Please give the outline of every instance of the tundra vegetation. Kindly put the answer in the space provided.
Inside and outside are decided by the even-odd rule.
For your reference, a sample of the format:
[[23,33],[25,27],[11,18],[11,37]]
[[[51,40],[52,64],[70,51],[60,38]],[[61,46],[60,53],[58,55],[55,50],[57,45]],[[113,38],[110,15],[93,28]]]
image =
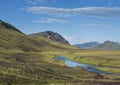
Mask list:
[[[7,25],[7,27],[1,24],[0,29],[0,85],[97,85],[95,84],[104,85],[119,85],[120,83],[120,50],[90,50],[80,49],[73,46],[67,45],[69,44],[64,44],[39,36],[26,35],[23,33],[17,30],[13,29],[9,29],[11,25]],[[66,66],[62,60],[56,60],[54,59],[55,55],[59,55],[64,56],[69,59],[78,62],[93,65],[97,68],[103,71],[111,72],[117,74],[115,75],[103,75],[87,71],[87,70],[80,68],[74,67],[76,68],[70,68]]]

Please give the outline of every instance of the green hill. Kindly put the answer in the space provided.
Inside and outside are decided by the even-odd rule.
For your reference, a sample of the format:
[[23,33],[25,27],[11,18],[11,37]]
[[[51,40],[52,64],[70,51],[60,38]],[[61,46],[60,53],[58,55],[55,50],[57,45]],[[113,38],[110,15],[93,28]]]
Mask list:
[[12,25],[1,20],[0,21],[0,28],[4,28],[10,30],[12,30],[22,33],[22,32]]
[[53,41],[49,39],[47,39],[43,37],[29,36],[24,34],[20,31],[18,30],[13,26],[6,23],[2,21],[0,24],[0,49],[11,50],[11,49],[15,50],[16,48],[16,50],[31,51],[40,51],[44,50],[59,49],[64,48],[66,49],[71,48],[75,49],[74,47],[66,45],[56,42]]

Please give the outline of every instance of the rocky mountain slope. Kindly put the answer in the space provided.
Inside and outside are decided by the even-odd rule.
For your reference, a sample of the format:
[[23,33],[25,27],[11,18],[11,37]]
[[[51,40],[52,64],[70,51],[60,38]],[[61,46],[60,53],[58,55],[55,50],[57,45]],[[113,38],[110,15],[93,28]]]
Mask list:
[[69,44],[70,43],[66,40],[59,34],[55,32],[51,31],[47,31],[45,32],[41,32],[33,34],[30,35],[37,36],[43,36],[44,37],[52,40],[55,41],[65,44]]

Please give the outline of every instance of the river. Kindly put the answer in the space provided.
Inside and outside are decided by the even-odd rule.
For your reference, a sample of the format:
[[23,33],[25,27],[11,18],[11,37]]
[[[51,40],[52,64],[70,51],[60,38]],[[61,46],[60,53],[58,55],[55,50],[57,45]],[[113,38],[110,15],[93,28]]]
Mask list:
[[59,55],[55,56],[55,59],[58,60],[63,60],[66,66],[71,68],[74,67],[82,68],[87,70],[91,72],[95,72],[95,73],[108,75],[112,75],[114,74],[109,72],[98,70],[100,69],[95,68],[95,66],[87,64],[80,63],[70,60],[63,56],[57,56]]

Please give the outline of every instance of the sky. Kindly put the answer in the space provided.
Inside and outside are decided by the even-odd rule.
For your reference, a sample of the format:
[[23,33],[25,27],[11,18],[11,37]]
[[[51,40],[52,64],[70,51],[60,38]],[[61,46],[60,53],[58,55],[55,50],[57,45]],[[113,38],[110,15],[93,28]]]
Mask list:
[[72,44],[78,44],[93,41],[103,42],[107,40],[115,41],[116,42],[120,42],[120,0],[0,0],[0,19],[13,25],[26,34],[28,34],[46,31],[52,31],[56,32],[60,34]]

